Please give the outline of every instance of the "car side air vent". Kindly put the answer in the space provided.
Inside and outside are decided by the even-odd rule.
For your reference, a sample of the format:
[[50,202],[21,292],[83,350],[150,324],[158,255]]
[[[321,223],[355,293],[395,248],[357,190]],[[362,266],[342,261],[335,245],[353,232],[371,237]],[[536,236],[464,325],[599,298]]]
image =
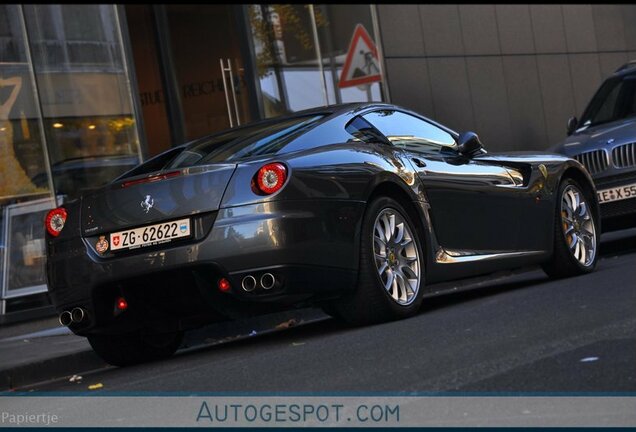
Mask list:
[[615,147],[612,151],[612,157],[613,163],[616,168],[625,168],[632,167],[636,166],[636,143],[630,143]]
[[575,156],[575,159],[586,167],[586,168],[592,175],[597,174],[606,170],[609,166],[608,153],[604,150],[596,150],[594,151],[586,152]]

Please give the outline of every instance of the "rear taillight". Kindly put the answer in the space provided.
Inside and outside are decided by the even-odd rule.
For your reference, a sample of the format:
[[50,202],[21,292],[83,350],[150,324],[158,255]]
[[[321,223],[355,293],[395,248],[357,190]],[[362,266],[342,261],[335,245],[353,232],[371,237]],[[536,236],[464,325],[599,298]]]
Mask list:
[[48,232],[51,236],[57,237],[60,233],[64,227],[67,217],[67,213],[65,209],[60,207],[49,211],[46,217],[45,221],[45,225]]
[[256,174],[252,181],[252,188],[254,192],[260,195],[269,195],[275,193],[283,187],[287,178],[287,169],[282,163],[270,163],[260,168]]

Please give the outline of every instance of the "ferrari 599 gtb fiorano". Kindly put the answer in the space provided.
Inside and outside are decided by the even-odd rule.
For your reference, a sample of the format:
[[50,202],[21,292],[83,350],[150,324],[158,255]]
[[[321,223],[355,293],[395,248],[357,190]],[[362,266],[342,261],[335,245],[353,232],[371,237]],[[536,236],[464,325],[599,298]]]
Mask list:
[[314,109],[235,128],[176,147],[149,160],[105,186],[50,212],[46,217],[49,292],[62,324],[88,339],[94,350],[110,364],[123,365],[169,356],[178,348],[183,331],[215,321],[229,320],[292,307],[314,305],[349,323],[364,324],[408,317],[415,314],[426,297],[437,293],[435,283],[531,264],[540,264],[551,277],[563,277],[591,272],[597,263],[600,226],[596,191],[588,172],[576,161],[565,156],[545,154],[488,154],[472,131],[459,134],[416,113],[389,104],[347,104]]

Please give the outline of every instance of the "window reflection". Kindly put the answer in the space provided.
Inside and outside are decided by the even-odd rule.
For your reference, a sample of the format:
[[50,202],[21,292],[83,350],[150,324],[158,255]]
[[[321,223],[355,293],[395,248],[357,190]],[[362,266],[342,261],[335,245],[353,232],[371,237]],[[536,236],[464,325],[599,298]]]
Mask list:
[[382,101],[382,90],[381,83],[376,83],[340,88],[339,82],[351,40],[357,26],[362,25],[372,35],[373,24],[369,5],[315,5],[314,10],[319,47],[326,89],[323,89],[320,64],[316,54],[310,15],[307,5],[253,5],[248,8],[258,75],[265,116],[271,117],[312,107],[325,105],[325,93],[329,104],[351,102]]
[[452,147],[456,144],[452,135],[440,128],[428,122],[402,112],[389,110],[382,110],[372,112],[362,117],[374,126],[395,145],[412,151],[421,152],[432,152],[437,153],[444,147]]
[[24,9],[33,52],[33,64],[40,94],[44,127],[47,138],[53,179],[57,193],[71,197],[106,183],[139,163],[139,143],[135,119],[133,115],[128,78],[125,67],[114,6],[110,5],[26,5]]
[[0,5],[0,203],[28,196],[47,195],[50,191],[40,130],[38,124],[37,106],[26,54],[26,42],[23,36],[19,6],[13,5]]

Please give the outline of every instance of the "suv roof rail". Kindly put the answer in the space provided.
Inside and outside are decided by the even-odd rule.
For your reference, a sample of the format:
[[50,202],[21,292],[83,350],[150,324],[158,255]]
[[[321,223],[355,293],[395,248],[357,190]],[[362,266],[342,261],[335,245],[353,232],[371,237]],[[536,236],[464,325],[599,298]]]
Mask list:
[[627,69],[636,68],[636,59],[629,61],[617,69],[615,72],[616,73],[623,71]]

